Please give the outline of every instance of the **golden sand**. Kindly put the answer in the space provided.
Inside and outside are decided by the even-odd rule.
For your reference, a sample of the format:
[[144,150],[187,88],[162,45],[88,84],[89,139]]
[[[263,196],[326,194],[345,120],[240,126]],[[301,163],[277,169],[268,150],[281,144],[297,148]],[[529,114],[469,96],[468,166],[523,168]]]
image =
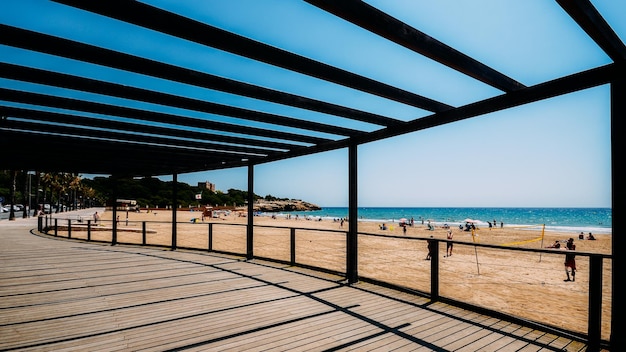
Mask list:
[[[464,242],[455,244],[452,256],[446,256],[446,242],[439,244],[440,282],[439,287],[441,296],[574,331],[587,333],[589,261],[585,256],[577,256],[577,274],[575,282],[565,282],[564,249],[555,249],[550,253],[534,253],[477,247],[471,243],[502,245],[507,247],[544,248],[559,240],[564,248],[567,238],[574,237],[577,252],[611,254],[611,235],[596,235],[596,240],[579,240],[576,233],[542,232],[541,228],[480,228],[474,234],[452,227],[453,240]],[[437,228],[431,231],[425,225],[417,224],[404,230],[396,223],[388,224],[388,230],[380,230],[378,223],[361,221],[357,224],[359,233],[378,234],[382,236],[359,236],[358,253],[358,276],[382,281],[425,292],[430,292],[430,261],[425,260],[427,254],[426,239],[446,240],[447,229]],[[345,272],[345,234],[349,224],[326,220],[322,221],[254,216],[254,256],[290,261],[290,228],[296,228],[296,262]],[[246,250],[246,230],[247,218],[235,212],[217,219],[202,219],[199,212],[177,211],[177,246],[207,249],[208,243],[208,222],[212,223],[212,250],[245,254]],[[172,211],[163,209],[149,212],[118,212],[118,242],[141,243],[141,222],[147,222],[148,244],[171,245]],[[609,339],[611,306],[611,260],[603,260],[603,275],[602,339]],[[101,214],[101,226],[111,222],[112,211]],[[316,229],[337,231],[333,232],[313,231]],[[91,236],[108,236],[104,233]]]

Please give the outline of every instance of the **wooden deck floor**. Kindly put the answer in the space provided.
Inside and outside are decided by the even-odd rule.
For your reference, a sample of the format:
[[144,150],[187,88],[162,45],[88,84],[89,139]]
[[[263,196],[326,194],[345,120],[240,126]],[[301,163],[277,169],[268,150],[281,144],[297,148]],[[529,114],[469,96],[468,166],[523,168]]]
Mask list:
[[210,351],[348,351],[432,351],[585,351],[586,347],[583,343],[439,303],[432,303],[424,298],[365,283],[348,286],[341,283],[342,277],[255,260],[247,262],[239,258],[200,252],[172,251],[136,247],[112,246],[39,237],[30,233],[30,228],[2,226],[0,230],[0,262],[0,351],[167,351],[171,350]]

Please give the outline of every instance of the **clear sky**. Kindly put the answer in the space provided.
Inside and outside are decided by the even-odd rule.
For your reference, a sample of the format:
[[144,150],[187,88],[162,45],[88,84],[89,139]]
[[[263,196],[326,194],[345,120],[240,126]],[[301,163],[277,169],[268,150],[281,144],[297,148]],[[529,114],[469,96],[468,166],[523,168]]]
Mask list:
[[[602,86],[549,100],[364,145],[358,148],[359,206],[526,207],[611,207],[610,99],[609,86]],[[337,67],[341,67],[457,107],[502,93],[300,1],[272,0],[194,1],[152,0],[144,2]],[[552,0],[437,0],[367,0],[371,4],[444,43],[529,86],[612,62]],[[191,43],[181,43],[165,35],[146,30],[130,32],[129,25],[47,1],[0,1],[0,23],[41,31],[230,78],[398,118],[405,121],[429,115],[428,112]],[[348,201],[347,149],[255,166],[255,194],[302,199],[323,206],[346,206]],[[300,118],[351,127],[348,122],[340,118],[163,81],[81,63],[0,45],[0,60],[101,79]],[[214,182],[219,190],[247,189],[247,168],[178,175],[179,180],[193,185],[205,181]],[[595,0],[591,1],[623,41],[626,37],[626,1]],[[0,85],[110,103],[123,103],[118,99],[0,79]],[[235,119],[161,107],[160,110],[232,123]],[[151,104],[137,103],[137,107],[154,108]],[[245,123],[263,128],[261,123]]]

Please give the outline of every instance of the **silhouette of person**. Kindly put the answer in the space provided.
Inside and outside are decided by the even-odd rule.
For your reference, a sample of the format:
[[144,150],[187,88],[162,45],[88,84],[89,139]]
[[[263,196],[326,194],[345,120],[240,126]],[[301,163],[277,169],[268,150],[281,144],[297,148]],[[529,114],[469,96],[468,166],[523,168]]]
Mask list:
[[[570,253],[569,253],[565,255],[565,263],[564,261],[565,270],[567,277],[568,278],[563,281],[575,281],[576,264],[575,259],[575,255]],[[574,251],[576,246],[575,246],[573,238],[570,238],[567,243],[565,248],[569,251]],[[571,271],[571,280],[570,277],[570,272],[568,269],[568,267]]]

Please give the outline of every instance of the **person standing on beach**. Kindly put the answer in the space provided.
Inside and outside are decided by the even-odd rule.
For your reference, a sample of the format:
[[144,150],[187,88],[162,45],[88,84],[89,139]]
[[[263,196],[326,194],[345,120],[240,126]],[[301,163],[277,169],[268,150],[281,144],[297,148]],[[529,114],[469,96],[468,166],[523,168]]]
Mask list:
[[[452,256],[453,244],[452,242],[447,242],[446,249],[447,247],[447,252],[446,257]],[[448,230],[447,236],[447,240],[450,241],[453,239],[453,235],[452,230]]]
[[428,240],[427,241],[427,247],[428,253],[426,258],[424,259],[427,260],[431,260],[432,256],[432,254],[435,244],[434,240],[432,240],[433,236],[431,234],[430,238],[432,239]]
[[97,224],[100,217],[97,211],[93,214],[94,223]]
[[[575,259],[575,255],[569,253],[565,255],[565,260],[564,264],[565,266],[565,270],[567,277],[568,278],[563,281],[575,281],[576,264]],[[574,251],[576,246],[573,242],[573,238],[570,238],[567,243],[565,248],[569,251]],[[570,273],[568,270],[569,267],[571,270],[571,280],[570,277]]]

